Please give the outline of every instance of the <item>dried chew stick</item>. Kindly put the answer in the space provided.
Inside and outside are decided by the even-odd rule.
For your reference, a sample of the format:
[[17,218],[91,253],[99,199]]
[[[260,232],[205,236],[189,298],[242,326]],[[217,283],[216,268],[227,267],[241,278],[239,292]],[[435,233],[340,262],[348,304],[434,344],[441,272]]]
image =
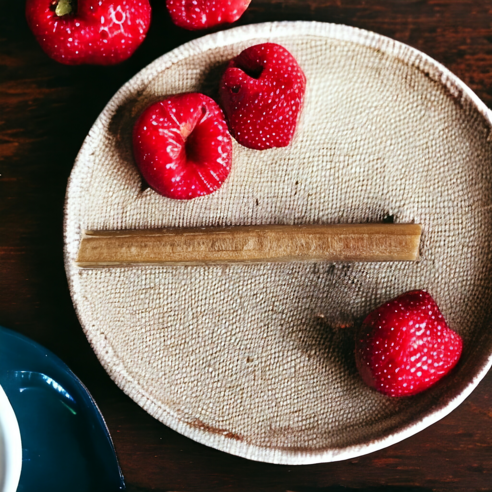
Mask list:
[[139,264],[170,265],[192,265],[214,263],[300,261],[339,261],[362,262],[418,260],[421,226],[414,224],[354,224],[350,225],[276,225],[148,230],[118,231],[88,231],[83,235],[76,264],[81,267],[95,267]]

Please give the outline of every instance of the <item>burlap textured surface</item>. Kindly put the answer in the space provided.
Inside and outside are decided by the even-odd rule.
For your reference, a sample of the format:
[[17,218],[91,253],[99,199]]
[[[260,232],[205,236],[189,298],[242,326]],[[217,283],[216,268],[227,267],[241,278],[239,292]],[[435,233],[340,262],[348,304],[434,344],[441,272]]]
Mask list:
[[[492,171],[491,125],[486,108],[465,85],[434,61],[412,49],[381,36],[343,26],[305,22],[265,24],[242,27],[200,38],[158,59],[128,82],[108,104],[89,134],[79,154],[68,187],[65,222],[66,266],[72,296],[81,324],[101,363],[119,387],[154,417],[192,439],[225,451],[259,461],[295,464],[337,460],[364,454],[405,438],[447,414],[467,396],[489,368],[492,343],[490,324],[491,309]],[[171,94],[198,90],[214,97],[225,63],[245,47],[267,41],[280,43],[293,53],[305,72],[308,81],[305,103],[295,140],[289,147],[258,152],[234,144],[233,170],[223,187],[216,194],[186,202],[166,199],[145,187],[132,158],[131,131],[136,117],[150,103]],[[395,223],[422,223],[421,260],[415,263],[347,264],[305,263],[184,267],[140,267],[79,270],[74,264],[82,230],[267,224],[342,223],[376,222],[393,215]],[[431,390],[407,399],[387,398],[367,388],[357,374],[353,356],[355,327],[362,317],[379,304],[403,292],[420,288],[427,289],[435,298],[450,326],[464,336],[464,356],[455,372]]]

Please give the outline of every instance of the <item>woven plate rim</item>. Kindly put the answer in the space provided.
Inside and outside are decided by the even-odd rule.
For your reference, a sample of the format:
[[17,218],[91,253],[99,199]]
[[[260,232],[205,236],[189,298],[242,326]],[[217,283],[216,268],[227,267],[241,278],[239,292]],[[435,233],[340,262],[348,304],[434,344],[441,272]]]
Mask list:
[[166,406],[151,399],[145,391],[126,371],[122,361],[117,358],[104,336],[96,334],[87,327],[78,309],[79,294],[73,284],[72,277],[77,274],[77,269],[69,257],[69,242],[73,241],[70,228],[70,197],[76,185],[77,173],[83,166],[94,135],[106,127],[115,111],[128,95],[135,93],[137,87],[145,86],[160,72],[188,57],[213,49],[262,37],[271,39],[287,36],[306,36],[325,37],[350,42],[382,52],[418,69],[446,88],[455,100],[469,102],[483,116],[492,131],[492,113],[469,87],[440,63],[416,49],[387,37],[368,31],[344,25],[309,21],[286,21],[247,25],[204,36],[186,43],[157,59],[139,72],[118,90],[105,107],[90,130],[78,154],[68,182],[64,211],[64,261],[71,297],[80,323],[92,347],[103,367],[120,389],[153,417],[181,434],[207,446],[235,455],[257,461],[288,465],[309,464],[338,461],[357,457],[382,449],[412,436],[448,415],[466,399],[484,377],[492,365],[492,352],[482,365],[476,368],[475,375],[458,395],[448,400],[444,406],[428,410],[419,420],[405,426],[385,437],[362,444],[338,448],[290,450],[262,447],[234,440],[224,436],[191,426],[183,422]]

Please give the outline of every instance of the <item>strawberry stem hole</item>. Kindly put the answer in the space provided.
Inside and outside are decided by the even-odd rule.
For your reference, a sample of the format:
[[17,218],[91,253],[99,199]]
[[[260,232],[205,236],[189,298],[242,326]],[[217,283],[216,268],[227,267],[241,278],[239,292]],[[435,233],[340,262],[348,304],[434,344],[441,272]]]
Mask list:
[[242,70],[245,74],[254,79],[259,79],[264,69],[261,63],[257,60],[248,56],[243,53],[241,57],[241,55],[235,60],[235,64],[236,68]]
[[[184,140],[184,152],[186,161],[198,164],[202,161],[204,156],[203,147],[204,140],[206,141],[208,133],[200,124],[208,113],[208,109],[204,104],[198,109],[202,116],[194,123],[194,127],[188,129],[185,133],[181,132]],[[192,130],[188,133],[187,133],[190,129]]]
[[191,133],[187,137],[184,144],[184,148],[186,156],[186,160],[196,163],[200,162],[200,147],[199,143],[200,139],[200,130],[195,127]]
[[254,67],[249,66],[247,67],[240,67],[242,66],[238,67],[245,72],[248,76],[254,79],[259,79],[263,71],[263,67],[262,66]]

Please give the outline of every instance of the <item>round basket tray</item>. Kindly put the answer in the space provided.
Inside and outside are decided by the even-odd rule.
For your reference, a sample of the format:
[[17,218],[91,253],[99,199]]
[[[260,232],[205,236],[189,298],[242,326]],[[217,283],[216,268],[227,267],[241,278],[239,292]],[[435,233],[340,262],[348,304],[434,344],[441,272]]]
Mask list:
[[[118,386],[156,419],[196,441],[239,456],[272,463],[299,464],[341,460],[374,451],[404,439],[443,417],[465,399],[490,367],[492,348],[491,309],[492,171],[491,121],[486,106],[458,79],[438,63],[414,49],[384,37],[345,26],[303,22],[284,22],[241,27],[199,38],[157,59],[120,89],[100,115],[82,146],[69,182],[65,214],[65,263],[73,301],[83,328],[99,360]],[[305,103],[294,142],[289,147],[258,152],[234,143],[233,170],[223,187],[212,195],[189,201],[168,200],[145,186],[132,158],[131,133],[136,118],[147,105],[170,94],[198,91],[216,98],[219,80],[227,62],[246,47],[267,41],[282,44],[295,56],[308,78]],[[421,259],[417,262],[371,263],[304,263],[272,264],[78,269],[75,264],[82,231],[232,225],[378,222],[390,216],[397,223],[422,223]],[[464,338],[464,353],[455,371],[430,390],[410,398],[388,398],[366,387],[357,373],[353,355],[355,327],[362,317],[383,302],[411,289],[426,289],[433,295],[448,322]]]

